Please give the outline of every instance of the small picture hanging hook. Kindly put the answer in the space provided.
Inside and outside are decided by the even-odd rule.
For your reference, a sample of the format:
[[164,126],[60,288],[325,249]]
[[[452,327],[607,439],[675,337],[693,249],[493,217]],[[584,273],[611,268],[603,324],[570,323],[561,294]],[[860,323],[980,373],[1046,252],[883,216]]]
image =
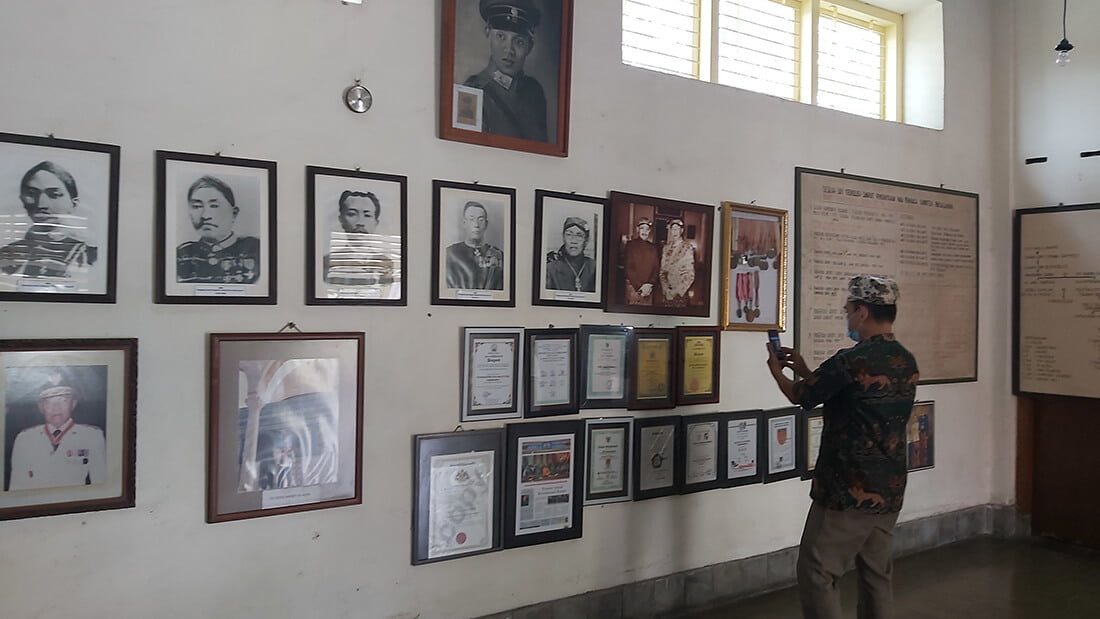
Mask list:
[[214,155],[220,157],[221,155],[221,151],[216,151],[215,150]]
[[751,200],[749,204],[751,205],[755,205],[756,204],[756,200],[754,199],[755,200]]
[[293,330],[293,332],[302,333],[304,332],[293,322],[288,322],[276,333],[281,333],[286,332],[289,330]]
[[843,167],[841,168],[840,169],[840,173],[843,174],[845,173],[845,168]]
[[452,432],[460,432],[464,431],[464,429],[461,424],[460,424],[456,426]]
[[52,132],[51,132],[47,134],[48,138],[53,139],[55,139],[55,134]]

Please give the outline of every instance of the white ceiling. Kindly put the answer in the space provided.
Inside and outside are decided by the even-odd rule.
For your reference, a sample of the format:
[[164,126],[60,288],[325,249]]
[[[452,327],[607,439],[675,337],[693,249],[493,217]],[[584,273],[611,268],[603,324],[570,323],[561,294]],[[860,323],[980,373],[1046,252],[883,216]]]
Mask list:
[[902,15],[915,9],[938,3],[941,0],[865,0],[867,3]]

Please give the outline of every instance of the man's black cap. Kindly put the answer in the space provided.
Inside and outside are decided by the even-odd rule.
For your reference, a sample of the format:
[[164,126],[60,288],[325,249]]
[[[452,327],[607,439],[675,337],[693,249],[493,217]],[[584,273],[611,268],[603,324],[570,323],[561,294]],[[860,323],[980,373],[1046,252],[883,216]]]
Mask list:
[[491,28],[516,32],[533,37],[534,30],[538,25],[542,14],[534,5],[533,0],[480,0],[479,7],[481,16]]

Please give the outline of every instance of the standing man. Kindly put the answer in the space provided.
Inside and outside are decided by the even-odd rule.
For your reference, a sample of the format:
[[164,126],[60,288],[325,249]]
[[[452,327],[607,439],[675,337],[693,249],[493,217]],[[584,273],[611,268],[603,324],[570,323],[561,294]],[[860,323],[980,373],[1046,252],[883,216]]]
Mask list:
[[534,46],[534,31],[540,21],[541,13],[534,5],[533,0],[479,0],[480,14],[485,23],[484,31],[489,44],[489,62],[484,70],[467,78],[464,85],[483,90],[482,130],[486,133],[547,142],[547,107],[545,94],[538,80],[524,73],[524,65]]
[[547,254],[546,285],[547,289],[586,292],[595,292],[596,278],[595,261],[584,254],[590,236],[589,223],[580,217],[567,217],[563,225],[563,243],[558,250]]
[[338,201],[339,214],[338,218],[343,232],[333,233],[330,253],[324,256],[324,282],[335,285],[370,285],[379,287],[385,292],[394,282],[394,271],[393,260],[382,252],[384,244],[380,238],[374,234],[379,223],[382,208],[379,199],[371,192],[344,190]]
[[648,217],[643,217],[636,223],[636,237],[624,242],[625,292],[625,300],[628,305],[653,305],[653,291],[658,283],[660,262],[660,252],[654,243],[650,240],[653,223]]
[[[893,529],[902,506],[907,477],[906,452],[906,427],[913,406],[919,374],[915,359],[895,338],[892,332],[899,292],[895,280],[885,277],[860,275],[849,280],[846,307],[848,335],[857,345],[839,351],[811,372],[798,352],[784,347],[782,361],[769,349],[768,365],[779,388],[790,401],[808,410],[824,402],[824,427],[811,489],[812,501],[801,542],[797,568],[799,594],[805,619],[838,619],[842,616],[838,583],[847,565],[854,559],[859,578],[858,616],[862,618],[882,619],[892,616],[892,558]],[[797,379],[792,381],[782,373],[784,368],[792,369]]]
[[258,280],[260,273],[260,243],[257,237],[236,235],[234,228],[240,209],[235,202],[234,193],[228,184],[219,178],[207,175],[199,178],[190,186],[187,194],[190,220],[199,236],[199,240],[182,243],[176,249],[177,269],[177,283],[235,283],[252,284]]
[[480,203],[475,201],[468,201],[463,207],[461,225],[464,237],[464,241],[447,246],[445,259],[447,288],[462,289],[504,290],[504,255],[502,250],[484,241],[484,236],[489,224],[486,208]]

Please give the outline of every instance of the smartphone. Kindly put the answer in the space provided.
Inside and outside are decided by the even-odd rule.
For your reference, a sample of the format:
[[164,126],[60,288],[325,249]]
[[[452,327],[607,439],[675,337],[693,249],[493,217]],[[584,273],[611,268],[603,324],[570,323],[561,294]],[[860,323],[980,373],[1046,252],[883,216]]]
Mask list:
[[781,360],[785,359],[785,354],[782,350],[781,344],[778,331],[775,329],[769,329],[767,332],[767,336],[770,344],[776,357]]

